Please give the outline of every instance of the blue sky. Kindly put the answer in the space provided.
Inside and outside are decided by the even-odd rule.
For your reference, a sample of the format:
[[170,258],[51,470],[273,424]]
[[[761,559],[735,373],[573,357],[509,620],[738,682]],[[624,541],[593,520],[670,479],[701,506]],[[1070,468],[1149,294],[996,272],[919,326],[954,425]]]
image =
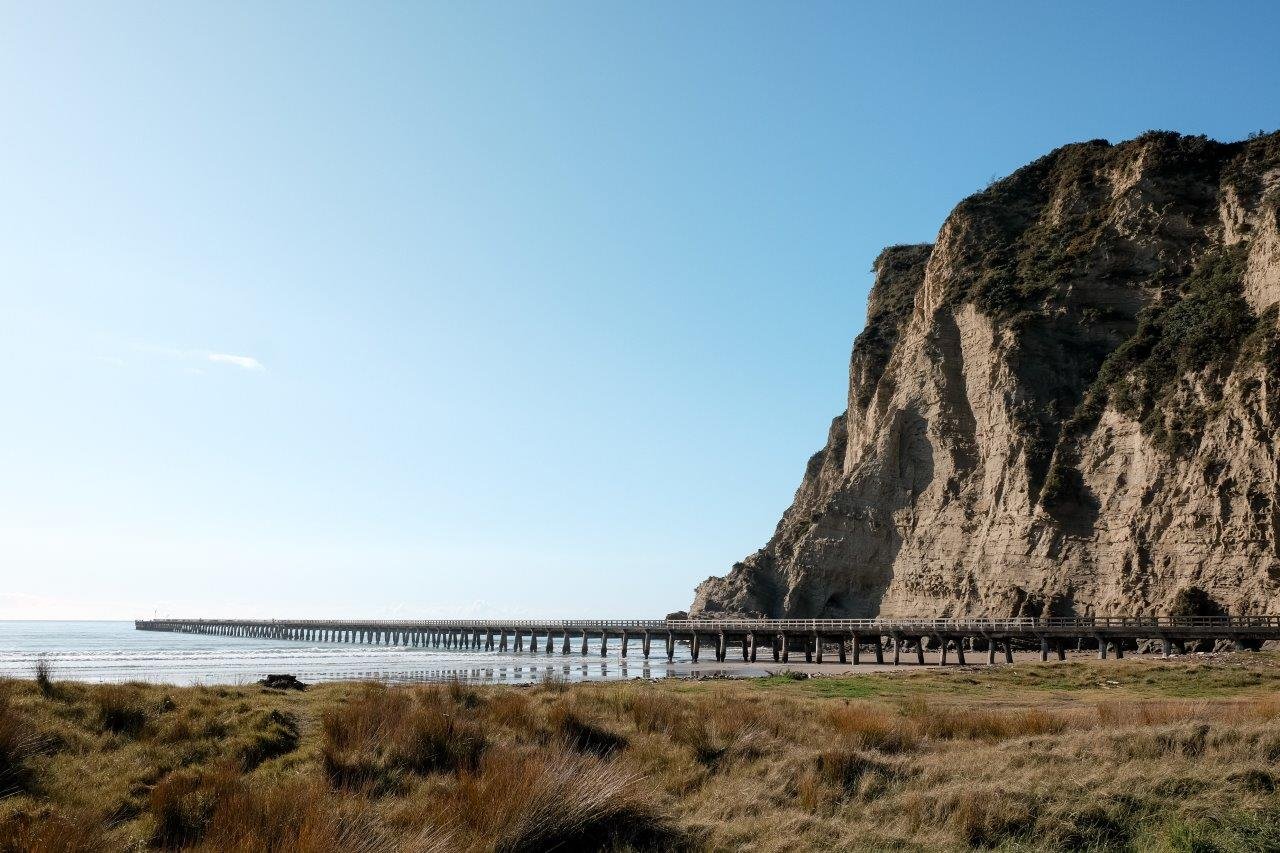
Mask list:
[[929,241],[961,197],[1062,143],[1168,129],[1229,139],[1280,126],[1280,14],[1274,4],[1112,3],[632,3],[0,4],[0,391],[0,618],[121,618],[158,613],[287,616],[498,614],[649,617],[688,605],[694,585],[765,542],[843,400],[849,344],[862,325],[871,259],[888,243]]

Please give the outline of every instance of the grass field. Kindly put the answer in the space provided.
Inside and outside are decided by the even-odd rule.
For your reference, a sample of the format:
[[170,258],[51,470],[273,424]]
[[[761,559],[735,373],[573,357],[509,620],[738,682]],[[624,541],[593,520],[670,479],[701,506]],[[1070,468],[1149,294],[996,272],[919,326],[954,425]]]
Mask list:
[[816,678],[505,686],[330,684],[285,693],[255,686],[178,688],[159,685],[85,685],[48,678],[0,683],[0,850],[421,851],[660,850],[1053,850],[1250,851],[1280,848],[1280,659],[1270,654],[1238,654],[1208,659],[1078,661]]

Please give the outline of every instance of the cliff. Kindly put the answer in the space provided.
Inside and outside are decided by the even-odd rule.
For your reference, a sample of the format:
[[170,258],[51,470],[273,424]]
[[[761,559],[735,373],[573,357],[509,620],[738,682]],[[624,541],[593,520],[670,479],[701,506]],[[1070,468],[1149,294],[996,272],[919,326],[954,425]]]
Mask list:
[[1234,144],[1155,131],[1119,145],[1098,141],[1064,146],[958,204],[932,244],[888,248],[877,258],[866,326],[852,348],[847,410],[832,422],[826,446],[811,458],[793,502],[764,548],[698,587],[692,615],[751,614],[779,617],[1018,615],[1197,612],[1280,612],[1280,320],[1280,132]]

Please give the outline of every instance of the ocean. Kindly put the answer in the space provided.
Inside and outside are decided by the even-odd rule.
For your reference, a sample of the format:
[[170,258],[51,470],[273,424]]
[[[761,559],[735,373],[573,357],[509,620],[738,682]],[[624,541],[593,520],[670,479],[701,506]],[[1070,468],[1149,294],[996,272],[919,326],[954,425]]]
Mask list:
[[[474,682],[525,683],[553,679],[573,681],[606,680],[718,674],[724,665],[691,664],[686,647],[678,646],[675,663],[668,664],[659,646],[647,663],[635,643],[626,662],[618,658],[617,639],[612,640],[607,657],[601,657],[597,639],[583,658],[576,651],[568,657],[557,652],[491,652],[461,649],[432,649],[226,637],[135,630],[132,621],[0,621],[0,677],[31,678],[39,658],[49,661],[54,679],[103,682],[140,681],[177,684],[242,684],[255,681],[270,673],[291,673],[306,682],[342,680],[374,680],[402,682],[460,679]],[[734,674],[761,674],[737,669]]]

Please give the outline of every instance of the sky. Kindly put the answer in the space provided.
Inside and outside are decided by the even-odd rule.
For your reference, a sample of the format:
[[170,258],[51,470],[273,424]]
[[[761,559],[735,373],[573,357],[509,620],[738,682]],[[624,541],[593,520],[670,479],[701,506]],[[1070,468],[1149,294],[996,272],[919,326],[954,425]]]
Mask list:
[[850,344],[863,323],[872,260],[885,244],[931,241],[958,200],[1063,143],[1167,129],[1231,140],[1280,126],[1280,7],[1272,3],[878,3],[62,3],[0,3],[0,618],[271,617],[657,617],[689,605],[695,585],[764,545],[844,399]]

